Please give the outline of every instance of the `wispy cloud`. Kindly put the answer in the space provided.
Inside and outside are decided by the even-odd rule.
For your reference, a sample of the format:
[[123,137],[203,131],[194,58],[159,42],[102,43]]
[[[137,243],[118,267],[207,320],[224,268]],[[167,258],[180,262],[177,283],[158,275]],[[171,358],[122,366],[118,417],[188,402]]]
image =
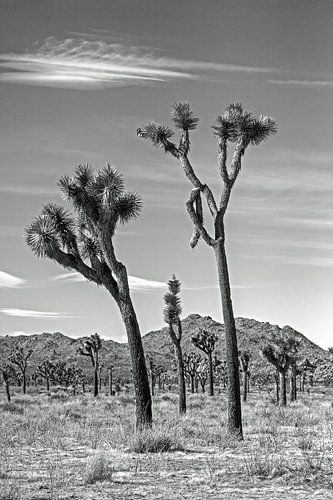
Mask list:
[[30,310],[18,308],[1,308],[0,312],[7,316],[20,317],[32,318],[39,319],[61,319],[78,318],[81,316],[73,316],[57,312],[50,312]]
[[174,59],[157,55],[156,50],[152,51],[143,48],[133,47],[127,47],[119,43],[108,43],[104,41],[75,39],[71,38],[60,41],[49,37],[42,46],[34,52],[17,54],[9,53],[0,55],[0,67],[4,70],[0,75],[0,81],[6,82],[56,87],[86,89],[93,89],[142,84],[168,82],[181,79],[198,79],[207,78],[207,72],[275,73],[276,69],[263,67],[227,64],[189,60]]
[[269,83],[273,84],[282,85],[296,86],[307,87],[333,87],[333,81],[327,80],[274,80],[269,80]]
[[18,288],[22,287],[26,284],[26,280],[23,279],[16,276],[3,271],[0,271],[0,288]]

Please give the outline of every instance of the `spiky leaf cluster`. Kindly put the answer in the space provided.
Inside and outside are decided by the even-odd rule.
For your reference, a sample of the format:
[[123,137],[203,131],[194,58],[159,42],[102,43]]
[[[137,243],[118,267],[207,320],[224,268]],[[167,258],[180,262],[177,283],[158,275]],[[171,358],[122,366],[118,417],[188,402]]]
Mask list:
[[172,120],[176,128],[186,131],[192,130],[196,129],[199,121],[199,118],[195,116],[193,112],[189,103],[187,102],[176,102],[173,107],[171,115]]
[[233,103],[226,107],[224,113],[217,118],[215,125],[213,125],[214,134],[222,139],[231,142],[236,142],[241,143],[243,147],[247,147],[249,145],[257,145],[274,135],[277,131],[277,126],[274,120],[267,116],[262,115],[257,118],[250,112],[246,111],[241,103]]
[[197,333],[198,334],[192,335],[191,340],[194,345],[201,350],[207,354],[213,352],[215,348],[215,345],[218,339],[218,337],[214,332],[210,332],[206,330],[202,330]]
[[151,121],[145,125],[143,129],[137,129],[137,134],[138,136],[148,140],[153,144],[153,146],[157,148],[162,147],[167,148],[169,139],[175,134],[168,126]]
[[297,350],[299,343],[295,337],[282,331],[280,332],[275,332],[270,335],[268,339],[268,343],[261,351],[264,357],[279,370],[286,371],[290,365],[295,354]]
[[173,324],[178,322],[180,315],[182,311],[181,305],[181,301],[178,295],[180,293],[180,289],[181,285],[178,279],[173,275],[172,279],[168,281],[168,287],[169,291],[164,295],[164,299],[165,305],[163,312],[164,316],[164,319],[167,324]]
[[98,236],[103,232],[109,239],[113,236],[118,223],[124,224],[139,216],[142,208],[141,198],[135,193],[131,193],[124,190],[124,181],[122,175],[113,167],[109,165],[95,173],[89,165],[84,164],[77,167],[73,177],[64,176],[60,179],[59,184],[62,195],[73,207],[76,213],[74,217],[61,206],[50,203],[43,206],[40,215],[26,228],[26,241],[31,250],[39,257],[46,257],[54,259],[62,252],[79,257],[84,260],[90,260],[96,257],[104,261]]

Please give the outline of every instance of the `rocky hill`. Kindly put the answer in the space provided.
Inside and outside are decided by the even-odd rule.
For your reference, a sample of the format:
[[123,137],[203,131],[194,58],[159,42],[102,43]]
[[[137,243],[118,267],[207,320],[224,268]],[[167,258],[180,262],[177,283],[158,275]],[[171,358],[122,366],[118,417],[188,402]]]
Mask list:
[[[77,355],[78,346],[82,345],[84,337],[76,339],[64,335],[59,332],[54,333],[47,333],[25,336],[0,336],[0,362],[7,359],[16,341],[28,349],[32,348],[34,352],[30,360],[31,368],[37,365],[45,359],[52,361],[61,360],[71,364],[76,364],[90,368],[90,359]],[[260,322],[253,319],[237,318],[236,321],[239,349],[250,351],[252,359],[252,363],[261,365],[267,363],[260,357],[260,349],[265,343],[268,334],[273,331],[281,331],[293,334],[300,343],[299,352],[300,357],[306,357],[313,362],[321,359],[325,361],[329,359],[329,353],[312,342],[299,332],[288,326],[282,327],[265,322]],[[216,350],[216,355],[223,359],[225,351],[224,344],[225,327],[208,316],[203,317],[197,314],[192,314],[182,320],[183,334],[183,351],[187,352],[196,350],[191,341],[191,336],[202,329],[218,333],[219,340]],[[168,368],[173,359],[173,346],[169,337],[167,327],[150,332],[143,336],[143,343],[146,354],[152,357],[156,364],[160,364]],[[126,378],[130,376],[130,359],[127,344],[121,344],[114,341],[103,339],[100,359],[106,368],[109,364],[114,365],[116,375]]]

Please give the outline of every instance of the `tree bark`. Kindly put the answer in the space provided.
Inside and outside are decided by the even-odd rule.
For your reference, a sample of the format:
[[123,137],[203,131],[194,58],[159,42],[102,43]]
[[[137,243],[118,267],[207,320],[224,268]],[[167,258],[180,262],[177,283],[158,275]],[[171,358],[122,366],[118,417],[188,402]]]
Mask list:
[[6,395],[8,403],[9,402],[11,401],[10,390],[10,388],[9,383],[5,383],[6,391]]
[[126,329],[131,360],[134,386],[136,401],[136,429],[141,431],[144,427],[152,425],[152,406],[151,397],[143,347],[139,327],[133,305],[130,296],[119,300],[119,307]]
[[209,395],[212,396],[214,395],[214,386],[213,367],[212,353],[210,350],[208,353],[208,367],[209,373],[208,371],[209,383]]
[[287,402],[286,391],[286,374],[284,371],[280,371],[279,373],[280,385],[280,405],[282,406],[286,406]]
[[292,401],[296,401],[297,397],[297,379],[296,364],[296,360],[294,360],[292,361],[291,370],[291,387],[290,400]]
[[[234,319],[227,262],[224,244],[224,234],[219,238],[214,246],[219,282],[225,330],[226,357],[228,378],[228,429],[230,433],[236,435],[239,439],[243,439],[241,411],[241,398],[240,393],[239,370],[238,349],[235,323]],[[221,227],[218,231],[221,232]]]
[[178,342],[174,345],[174,349],[177,362],[178,379],[179,397],[179,414],[181,415],[186,413],[186,388],[185,381],[184,368],[182,350],[180,342]]
[[248,375],[247,371],[244,371],[243,374],[243,401],[245,402],[247,401],[248,385]]
[[23,383],[22,390],[23,394],[26,394],[26,373],[24,372],[22,373],[23,379]]
[[94,397],[97,397],[99,393],[99,385],[98,368],[98,363],[96,363],[96,365],[94,367]]
[[46,377],[46,384],[47,392],[49,392],[50,387],[49,383],[49,379],[50,378]]
[[191,393],[194,394],[195,392],[195,380],[194,382],[195,377],[191,375],[190,374],[191,386]]

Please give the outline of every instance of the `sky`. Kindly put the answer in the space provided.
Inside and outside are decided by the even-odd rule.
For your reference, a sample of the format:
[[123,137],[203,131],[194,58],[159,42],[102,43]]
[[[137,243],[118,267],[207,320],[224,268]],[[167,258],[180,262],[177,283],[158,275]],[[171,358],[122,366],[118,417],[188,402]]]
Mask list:
[[103,337],[125,342],[126,336],[116,304],[108,293],[51,261],[34,257],[24,242],[24,229],[47,201],[61,203],[56,181],[64,174],[71,175],[76,166],[87,161],[97,170],[110,163],[124,175],[127,189],[138,192],[143,200],[142,217],[119,229],[115,241],[117,256],[128,268],[133,299],[142,333],[163,327],[163,297],[167,280],[175,273],[182,283],[183,317],[194,312],[223,321],[213,252],[202,242],[192,251],[188,244],[192,229],[184,207],[191,188],[176,160],[136,137],[136,129],[151,119],[170,124],[170,111],[175,101],[189,101],[200,118],[199,127],[191,136],[191,159],[198,176],[218,195],[220,187],[216,157],[217,145],[211,127],[227,105],[238,101],[254,113],[272,116],[278,124],[279,133],[262,145],[247,150],[226,217],[226,240],[235,315],[293,327],[323,347],[333,346],[333,318],[332,295],[333,273],[333,168],[332,105],[333,87],[333,2],[329,0],[171,0],[24,0],[1,0],[0,96],[1,102],[0,161],[1,175],[0,236],[0,335],[60,331],[75,338],[98,331]]

